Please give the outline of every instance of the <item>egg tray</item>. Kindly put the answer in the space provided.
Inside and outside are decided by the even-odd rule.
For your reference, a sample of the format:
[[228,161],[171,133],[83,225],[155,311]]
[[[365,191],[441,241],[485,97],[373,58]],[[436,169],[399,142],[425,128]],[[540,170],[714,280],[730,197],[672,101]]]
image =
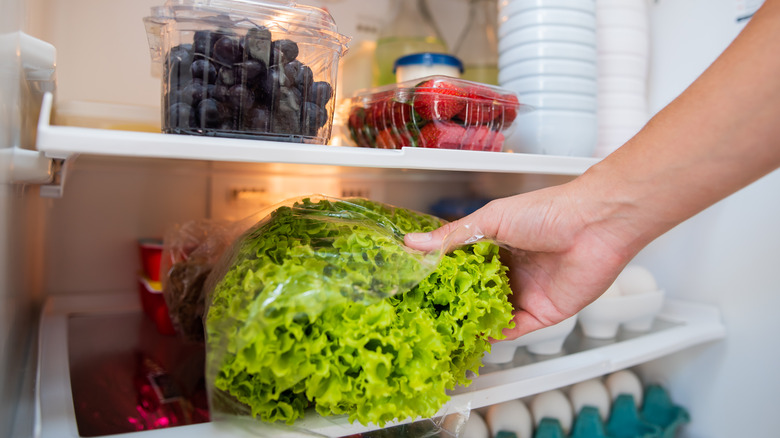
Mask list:
[[674,404],[664,388],[658,385],[647,385],[643,399],[642,408],[638,409],[633,396],[626,394],[619,395],[612,404],[610,415],[606,423],[602,421],[597,408],[590,406],[583,407],[576,417],[570,434],[566,436],[559,421],[552,418],[543,418],[537,427],[533,437],[538,438],[675,438],[681,426],[690,422],[689,412],[684,408]]

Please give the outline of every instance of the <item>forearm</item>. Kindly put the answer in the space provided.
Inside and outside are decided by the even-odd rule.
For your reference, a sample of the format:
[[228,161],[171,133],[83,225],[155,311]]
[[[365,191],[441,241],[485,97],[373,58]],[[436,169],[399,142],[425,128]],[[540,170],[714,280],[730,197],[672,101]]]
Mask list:
[[588,206],[591,221],[609,228],[610,238],[628,245],[626,249],[629,256],[670,228],[780,166],[780,0],[768,0],[729,48],[682,94],[654,117],[640,133],[614,153],[592,168],[576,181],[577,189],[587,191],[587,199],[598,199],[598,207]]

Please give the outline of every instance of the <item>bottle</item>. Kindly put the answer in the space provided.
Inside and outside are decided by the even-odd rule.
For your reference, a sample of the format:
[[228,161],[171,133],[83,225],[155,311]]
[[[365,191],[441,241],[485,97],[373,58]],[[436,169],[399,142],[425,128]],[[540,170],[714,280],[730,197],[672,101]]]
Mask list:
[[394,63],[400,57],[408,54],[425,52],[442,53],[448,53],[448,48],[434,22],[428,8],[426,0],[393,0],[390,21],[380,30],[375,53],[373,72],[373,86],[379,86],[395,83],[396,79],[393,70]]
[[464,71],[461,77],[468,80],[494,85],[498,85],[498,54],[497,19],[498,13],[497,0],[469,0],[469,20],[460,35],[455,47],[454,54],[464,63]]

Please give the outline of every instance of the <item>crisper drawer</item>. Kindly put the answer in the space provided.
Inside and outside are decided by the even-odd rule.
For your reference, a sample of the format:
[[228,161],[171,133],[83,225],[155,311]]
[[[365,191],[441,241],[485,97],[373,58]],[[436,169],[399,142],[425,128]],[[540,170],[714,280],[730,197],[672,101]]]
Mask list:
[[[144,315],[136,294],[93,294],[81,296],[52,297],[46,302],[41,319],[36,406],[36,436],[62,438],[121,434],[126,437],[255,437],[265,432],[268,437],[305,436],[300,430],[315,431],[324,436],[338,437],[367,432],[377,427],[349,424],[346,417],[322,417],[313,412],[295,424],[301,429],[257,427],[257,422],[225,421],[209,422],[203,373],[205,353],[200,344],[188,344],[176,337],[159,334],[153,322]],[[440,414],[468,411],[562,387],[629,367],[702,343],[723,337],[725,333],[717,308],[668,300],[649,333],[621,333],[613,340],[591,340],[575,329],[567,338],[564,347],[565,354],[545,356],[519,351],[512,361],[498,365],[486,364],[469,387],[456,389]]]

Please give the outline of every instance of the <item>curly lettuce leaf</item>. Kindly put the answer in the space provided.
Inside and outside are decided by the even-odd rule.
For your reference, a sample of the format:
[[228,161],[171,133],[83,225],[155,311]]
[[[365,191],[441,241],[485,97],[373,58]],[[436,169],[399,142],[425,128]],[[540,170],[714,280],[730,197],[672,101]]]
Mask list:
[[240,239],[228,270],[215,287],[206,319],[209,377],[221,400],[232,401],[230,408],[270,422],[283,421],[291,425],[311,406],[322,415],[348,415],[350,421],[383,425],[395,419],[433,416],[449,399],[446,390],[469,383],[467,371],[478,372],[484,352],[490,350],[489,337],[501,338],[503,329],[510,326],[512,308],[506,299],[510,291],[505,267],[500,263],[497,246],[488,242],[475,243],[445,255],[435,255],[438,264],[431,264],[430,256],[418,254],[403,246],[403,234],[414,231],[429,231],[442,225],[437,218],[361,199],[347,201],[305,199],[290,207],[282,207]]

